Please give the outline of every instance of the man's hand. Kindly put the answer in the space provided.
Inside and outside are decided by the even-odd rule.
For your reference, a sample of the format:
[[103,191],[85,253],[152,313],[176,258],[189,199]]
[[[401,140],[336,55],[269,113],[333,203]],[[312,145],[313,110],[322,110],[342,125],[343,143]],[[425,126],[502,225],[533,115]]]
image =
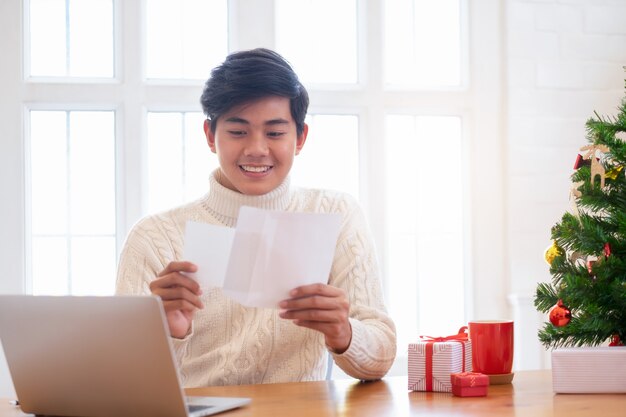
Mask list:
[[183,272],[197,272],[197,266],[189,262],[182,261],[180,262],[170,262],[163,271],[160,272],[155,280],[150,283],[150,290],[152,294],[158,296],[162,299],[166,315],[171,336],[178,338],[183,338],[188,334],[196,309],[201,309],[205,307],[200,299],[202,292],[198,283],[190,277],[184,275]]
[[312,284],[293,289],[290,293],[291,299],[280,301],[279,306],[281,308],[280,317],[293,320],[294,324],[319,331],[324,334],[326,345],[336,353],[342,353],[349,348],[352,336],[352,330],[349,321],[349,301],[343,289],[324,284]]

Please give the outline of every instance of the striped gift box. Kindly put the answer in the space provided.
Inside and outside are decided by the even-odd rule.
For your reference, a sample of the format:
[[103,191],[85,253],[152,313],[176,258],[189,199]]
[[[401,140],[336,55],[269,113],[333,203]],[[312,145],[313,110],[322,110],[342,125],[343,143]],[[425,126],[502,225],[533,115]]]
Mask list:
[[576,347],[555,349],[552,353],[552,366],[553,390],[557,393],[579,394],[586,393],[626,393],[626,346],[605,347]]
[[[452,392],[451,377],[452,373],[468,372],[472,371],[472,356],[471,341],[468,340],[464,341],[453,340],[440,342],[432,341],[422,341],[415,343],[410,343],[408,349],[408,389],[415,391],[425,391]],[[429,343],[432,347],[432,362],[429,366],[427,350]],[[428,375],[427,369],[431,371],[431,375]]]

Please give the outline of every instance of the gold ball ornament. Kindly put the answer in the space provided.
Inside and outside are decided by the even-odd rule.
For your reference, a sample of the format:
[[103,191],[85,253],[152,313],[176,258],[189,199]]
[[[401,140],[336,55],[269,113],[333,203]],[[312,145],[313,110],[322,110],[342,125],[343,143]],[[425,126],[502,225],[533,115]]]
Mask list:
[[551,265],[555,258],[562,253],[562,249],[558,246],[555,240],[552,240],[552,244],[544,251],[544,258],[547,264]]

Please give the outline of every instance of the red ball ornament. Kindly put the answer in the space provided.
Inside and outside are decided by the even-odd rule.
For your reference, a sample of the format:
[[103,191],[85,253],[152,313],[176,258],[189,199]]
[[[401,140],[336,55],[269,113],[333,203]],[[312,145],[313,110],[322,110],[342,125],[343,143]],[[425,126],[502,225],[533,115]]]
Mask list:
[[618,334],[614,334],[611,339],[611,343],[609,343],[609,346],[624,346],[624,344],[621,340],[619,335]]
[[566,325],[570,323],[571,317],[571,313],[569,309],[563,304],[562,300],[559,299],[557,303],[551,310],[549,314],[550,321],[553,325],[557,327],[561,327]]

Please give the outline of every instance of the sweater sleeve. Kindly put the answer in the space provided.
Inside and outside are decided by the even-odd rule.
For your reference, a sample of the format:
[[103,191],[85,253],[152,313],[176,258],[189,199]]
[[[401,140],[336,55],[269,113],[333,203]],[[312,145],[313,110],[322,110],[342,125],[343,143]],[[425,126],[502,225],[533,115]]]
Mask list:
[[345,202],[346,212],[338,240],[334,261],[331,271],[330,284],[345,289],[350,301],[350,323],[352,327],[352,339],[347,350],[341,354],[332,353],[334,361],[346,374],[359,379],[368,380],[381,379],[387,372],[393,363],[396,353],[396,337],[395,326],[385,308],[378,264],[373,240],[363,213],[357,203],[349,199]]
[[[171,219],[163,215],[144,218],[133,227],[128,235],[121,253],[117,272],[116,295],[151,295],[149,285],[165,267],[171,261],[177,259],[181,246],[180,229]],[[193,325],[189,334],[183,339],[171,338],[175,353],[180,363],[185,353],[188,342],[193,332]]]

